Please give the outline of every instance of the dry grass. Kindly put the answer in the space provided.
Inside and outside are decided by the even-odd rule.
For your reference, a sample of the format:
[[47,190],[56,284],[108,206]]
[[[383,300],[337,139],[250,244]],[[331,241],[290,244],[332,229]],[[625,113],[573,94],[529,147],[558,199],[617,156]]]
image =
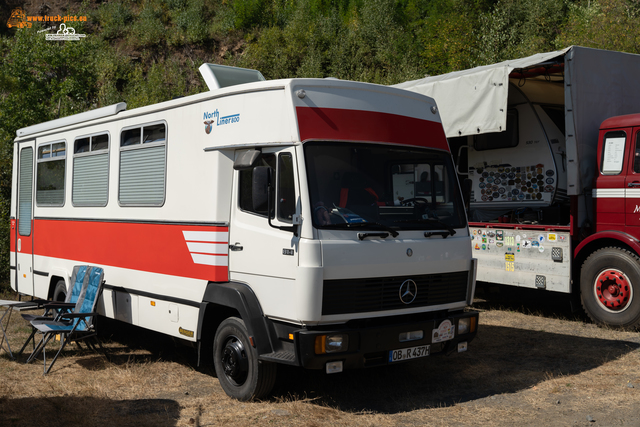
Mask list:
[[[57,363],[50,374],[43,377],[41,362],[28,365],[10,360],[4,352],[0,355],[0,426],[37,425],[44,426],[94,425],[177,426],[257,425],[302,426],[508,426],[515,425],[548,426],[640,426],[640,337],[638,333],[601,329],[566,315],[531,315],[509,307],[497,308],[489,303],[479,303],[482,310],[479,334],[466,353],[442,357],[432,357],[411,363],[328,376],[323,373],[279,366],[279,379],[271,399],[263,402],[241,403],[226,397],[212,373],[195,369],[195,350],[179,346],[170,339],[131,327],[119,328],[107,343],[111,358],[72,346]],[[27,324],[20,318],[13,317],[9,329],[12,348],[19,348],[29,331]]]

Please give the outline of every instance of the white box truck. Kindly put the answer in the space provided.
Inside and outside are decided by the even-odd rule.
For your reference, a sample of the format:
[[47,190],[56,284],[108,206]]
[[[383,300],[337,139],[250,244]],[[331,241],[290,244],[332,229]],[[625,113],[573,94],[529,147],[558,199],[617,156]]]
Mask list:
[[640,147],[637,138],[640,121],[638,116],[619,116],[640,112],[640,55],[573,46],[562,50],[404,83],[395,86],[433,97],[440,108],[444,128],[455,155],[458,173],[471,181],[470,214],[473,253],[479,260],[477,277],[479,281],[580,295],[584,309],[596,323],[625,328],[637,328],[640,324],[640,192]]
[[335,372],[400,362],[430,355],[464,351],[476,334],[478,313],[465,308],[473,302],[475,271],[461,192],[437,107],[431,98],[394,88],[332,79],[294,79],[265,81],[258,72],[204,64],[201,69],[211,89],[207,92],[131,110],[122,103],[17,130],[15,142],[11,215],[11,287],[22,294],[55,299],[65,294],[74,264],[93,264],[104,268],[106,283],[99,309],[102,315],[197,344],[200,358],[213,363],[224,391],[242,401],[267,395],[275,381],[277,363]]

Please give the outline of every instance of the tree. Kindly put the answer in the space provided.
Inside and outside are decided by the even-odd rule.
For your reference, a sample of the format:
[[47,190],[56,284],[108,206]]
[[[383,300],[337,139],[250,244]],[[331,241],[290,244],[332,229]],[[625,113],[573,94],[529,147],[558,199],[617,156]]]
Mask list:
[[640,53],[640,6],[637,1],[617,0],[593,0],[569,5],[567,22],[556,42],[558,46],[579,45],[596,48],[636,53]]

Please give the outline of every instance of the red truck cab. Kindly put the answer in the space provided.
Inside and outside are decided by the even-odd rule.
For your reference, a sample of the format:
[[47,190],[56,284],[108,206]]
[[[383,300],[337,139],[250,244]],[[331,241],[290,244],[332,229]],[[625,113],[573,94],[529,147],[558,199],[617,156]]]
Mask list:
[[[586,259],[581,272],[581,281],[582,301],[588,311],[599,312],[602,319],[617,317],[619,324],[637,325],[640,301],[640,295],[634,295],[634,285],[636,289],[640,283],[640,244],[640,113],[609,118],[602,123],[599,133],[597,152],[597,166],[592,193],[594,212],[593,234],[583,240],[576,249],[576,256],[584,248],[597,241],[601,248],[589,255]],[[584,298],[591,293],[596,298]]]

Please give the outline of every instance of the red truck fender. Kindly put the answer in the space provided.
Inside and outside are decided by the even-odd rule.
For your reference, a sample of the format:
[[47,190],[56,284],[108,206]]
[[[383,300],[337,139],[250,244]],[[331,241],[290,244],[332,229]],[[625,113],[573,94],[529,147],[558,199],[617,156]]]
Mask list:
[[[593,234],[582,240],[574,250],[574,259],[578,259],[581,254],[580,252],[586,247],[596,240],[608,239],[610,241],[604,245],[610,245],[612,240],[616,240],[627,246],[637,254],[640,254],[640,241],[628,233],[616,230],[608,230]],[[589,253],[581,255],[588,256]]]

